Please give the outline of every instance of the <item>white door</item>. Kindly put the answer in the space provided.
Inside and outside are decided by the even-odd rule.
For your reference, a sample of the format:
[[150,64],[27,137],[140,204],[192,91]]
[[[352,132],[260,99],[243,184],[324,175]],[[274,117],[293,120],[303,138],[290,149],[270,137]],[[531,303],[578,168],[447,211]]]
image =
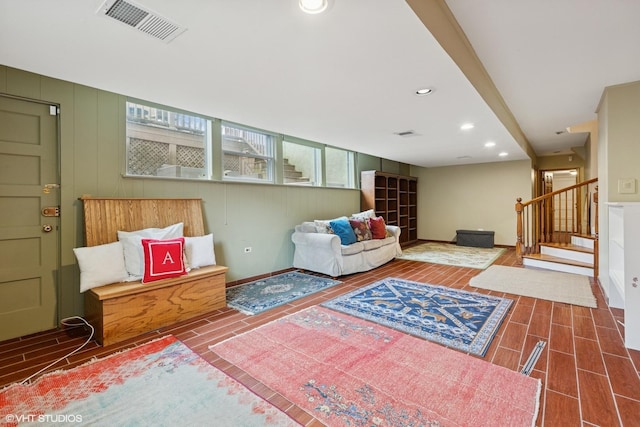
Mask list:
[[[554,197],[553,205],[554,207],[554,231],[561,231],[572,232],[574,229],[575,211],[575,205],[574,194],[571,190]],[[565,171],[561,172],[553,172],[552,191],[557,191],[576,184],[576,176],[569,173],[569,171]]]

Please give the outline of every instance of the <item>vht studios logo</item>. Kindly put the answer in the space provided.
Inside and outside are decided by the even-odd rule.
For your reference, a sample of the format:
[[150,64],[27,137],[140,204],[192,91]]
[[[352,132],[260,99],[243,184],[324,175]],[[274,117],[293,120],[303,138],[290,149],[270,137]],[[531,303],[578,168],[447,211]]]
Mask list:
[[82,423],[82,415],[72,414],[23,414],[9,414],[5,416],[5,421],[10,424],[31,423],[35,422],[42,423]]

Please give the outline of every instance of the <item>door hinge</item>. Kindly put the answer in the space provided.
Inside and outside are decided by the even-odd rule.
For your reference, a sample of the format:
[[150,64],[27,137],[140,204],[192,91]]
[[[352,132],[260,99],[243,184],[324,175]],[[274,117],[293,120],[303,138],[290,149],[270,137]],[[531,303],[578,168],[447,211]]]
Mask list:
[[51,207],[46,207],[42,209],[42,215],[45,217],[59,217],[60,215],[60,207],[58,206],[53,206]]
[[54,105],[50,105],[50,114],[51,116],[55,116],[59,114],[60,113],[60,109],[59,107]]

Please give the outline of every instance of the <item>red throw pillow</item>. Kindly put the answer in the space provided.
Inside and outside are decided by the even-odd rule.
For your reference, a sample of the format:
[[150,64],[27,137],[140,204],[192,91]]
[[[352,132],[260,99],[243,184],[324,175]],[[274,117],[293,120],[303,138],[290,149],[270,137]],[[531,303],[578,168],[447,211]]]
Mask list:
[[148,239],[142,239],[142,243],[144,256],[144,275],[141,283],[147,283],[167,278],[177,277],[187,273],[185,267],[183,256],[184,250],[184,237],[164,240]]
[[369,227],[371,231],[373,239],[384,239],[386,236],[386,225],[384,221],[383,217],[378,217],[374,218],[368,218]]

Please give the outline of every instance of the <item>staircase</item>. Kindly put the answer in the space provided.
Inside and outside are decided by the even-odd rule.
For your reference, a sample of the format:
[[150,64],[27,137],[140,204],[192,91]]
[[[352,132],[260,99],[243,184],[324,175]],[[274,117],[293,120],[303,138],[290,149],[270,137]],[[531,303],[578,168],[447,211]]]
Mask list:
[[303,173],[297,170],[295,165],[291,164],[287,158],[284,158],[284,183],[288,184],[311,185],[310,178],[303,176]]
[[598,276],[598,211],[597,178],[523,202],[521,198],[517,199],[516,207],[517,221],[517,233],[516,254],[524,266],[571,273],[594,277]]

